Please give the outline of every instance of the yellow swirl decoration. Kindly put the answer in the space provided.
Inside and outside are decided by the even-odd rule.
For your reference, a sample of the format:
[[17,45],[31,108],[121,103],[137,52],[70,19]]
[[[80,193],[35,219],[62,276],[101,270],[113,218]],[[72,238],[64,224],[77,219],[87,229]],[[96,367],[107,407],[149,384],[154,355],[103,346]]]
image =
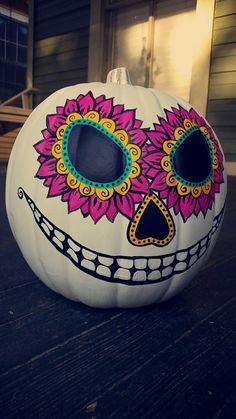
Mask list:
[[113,133],[115,131],[116,125],[114,121],[110,119],[106,118],[102,118],[100,122],[100,125],[107,129],[109,131]]
[[129,151],[132,157],[133,162],[134,161],[137,161],[141,156],[141,151],[140,147],[134,144],[129,144],[128,143],[127,148]]
[[181,138],[181,136],[185,133],[185,129],[181,127],[179,127],[175,129],[174,133],[174,137],[176,140],[180,140],[178,139]]
[[75,189],[79,187],[80,183],[79,180],[77,180],[70,172],[67,176],[67,179],[66,180],[68,185],[71,189]]
[[184,119],[183,123],[184,125],[185,130],[187,130],[191,128],[193,126],[191,121],[188,119]]
[[82,195],[86,196],[90,196],[94,194],[95,193],[95,189],[94,188],[89,186],[90,185],[86,185],[81,183],[79,186],[79,190]]
[[218,168],[219,164],[217,156],[215,154],[213,161],[213,168],[216,169]]
[[206,126],[201,126],[200,129],[210,140],[210,135],[208,130]]
[[211,145],[214,153],[218,152],[217,151],[217,146],[211,139]]
[[56,142],[55,142],[52,147],[51,150],[53,156],[58,159],[62,157],[62,141],[60,140]]
[[202,190],[206,195],[210,193],[211,189],[211,182],[210,180],[207,184],[202,186]]
[[115,186],[115,191],[121,195],[126,195],[129,191],[131,187],[131,181],[128,179],[126,179],[123,183],[116,187]]
[[65,124],[63,125],[62,125],[58,128],[56,132],[56,136],[59,140],[63,138],[65,130],[67,127],[67,125]]
[[161,165],[163,169],[167,172],[170,172],[171,171],[171,167],[170,163],[169,156],[164,156],[161,161]]
[[66,120],[67,124],[71,124],[70,123],[75,121],[76,120],[81,119],[82,117],[79,113],[75,112],[74,112],[72,113],[71,113],[68,115]]
[[129,138],[128,137],[128,133],[124,130],[118,130],[114,132],[114,134],[119,140],[120,142],[121,140],[122,144],[126,146],[128,143]]
[[191,188],[190,187],[180,183],[178,183],[177,188],[179,195],[184,196],[184,195],[188,195],[191,191]]
[[56,165],[56,169],[59,174],[64,174],[62,175],[69,173],[69,171],[65,165],[63,160],[62,158],[58,160]]
[[91,121],[99,122],[100,116],[98,112],[93,110],[87,113],[83,116],[84,119],[93,120]]
[[111,197],[114,193],[114,189],[112,188],[106,189],[108,188],[96,188],[96,194],[98,198],[104,201],[110,199]]
[[177,141],[170,140],[168,140],[164,142],[163,145],[163,150],[164,150],[166,154],[170,154],[171,151],[176,142]]
[[141,172],[141,169],[139,164],[135,162],[133,162],[131,171],[130,172],[128,176],[130,178],[134,178],[138,177]]
[[166,182],[168,186],[172,187],[177,185],[178,183],[177,179],[176,179],[171,171],[169,172],[168,173],[166,177]]
[[202,189],[201,187],[192,187],[191,189],[191,193],[194,198],[198,198],[200,196]]

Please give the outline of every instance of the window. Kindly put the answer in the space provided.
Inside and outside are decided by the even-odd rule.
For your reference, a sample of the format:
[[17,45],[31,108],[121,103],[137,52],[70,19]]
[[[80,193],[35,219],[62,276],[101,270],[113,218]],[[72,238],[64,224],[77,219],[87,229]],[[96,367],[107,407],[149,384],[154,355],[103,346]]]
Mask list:
[[0,102],[2,102],[25,88],[26,84],[27,56],[27,43],[28,25],[22,22],[4,15],[0,14],[0,65],[1,69],[0,74]]

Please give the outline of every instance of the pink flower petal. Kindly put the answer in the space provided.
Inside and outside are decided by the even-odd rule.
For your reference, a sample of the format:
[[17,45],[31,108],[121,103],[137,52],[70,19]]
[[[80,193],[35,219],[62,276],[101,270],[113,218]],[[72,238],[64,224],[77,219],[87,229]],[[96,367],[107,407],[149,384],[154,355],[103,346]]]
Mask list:
[[217,183],[222,183],[224,180],[223,173],[221,169],[219,168],[217,168],[214,172],[214,181]]
[[146,137],[146,132],[140,129],[134,129],[129,132],[129,133],[131,137],[133,143],[134,143],[140,146],[141,147],[143,146],[146,140],[147,136]]
[[89,204],[90,212],[92,218],[95,224],[97,223],[106,212],[108,208],[109,204],[109,202],[108,200],[104,201],[100,200],[97,196],[93,195],[90,200]]
[[161,149],[163,145],[163,142],[167,140],[169,138],[165,131],[163,127],[159,126],[156,125],[156,131],[147,131],[147,135],[153,145],[158,148]]
[[115,105],[113,109],[113,116],[117,114],[119,114],[123,112],[124,110],[124,106],[122,105]]
[[47,126],[49,130],[50,130],[52,134],[55,134],[59,126],[64,125],[66,121],[66,117],[62,115],[52,114],[54,115],[48,115],[47,118]]
[[137,193],[135,193],[131,191],[130,194],[132,196],[133,202],[136,203],[134,204],[139,203],[143,201],[143,198],[141,194]]
[[70,113],[77,112],[78,108],[78,104],[77,104],[76,100],[70,100],[68,98],[65,104],[64,111],[66,115],[69,115]]
[[181,118],[178,118],[175,113],[167,110],[165,110],[166,117],[168,121],[169,124],[175,129],[180,126],[182,125],[182,121]]
[[142,123],[142,121],[138,119],[135,119],[135,121],[133,127],[135,129],[139,129],[141,127]]
[[132,198],[129,193],[129,195],[121,196],[123,195],[117,195],[116,198],[116,203],[118,208],[120,212],[128,218],[130,219],[133,217],[135,208],[134,203]]
[[188,111],[180,106],[180,112],[181,116],[180,114],[182,120],[187,119],[191,119],[191,117]]
[[163,190],[167,188],[166,179],[166,172],[160,171],[162,172],[158,173],[152,182],[150,186],[152,189],[160,191],[161,190]]
[[113,100],[112,98],[110,99],[106,99],[100,102],[99,103],[99,104],[95,106],[95,111],[96,109],[103,118],[108,118],[111,114],[113,107]]
[[63,194],[69,190],[69,188],[65,180],[65,177],[61,175],[57,175],[53,180],[51,184],[49,189],[48,196],[49,197],[57,196]]
[[113,113],[113,119],[115,120],[117,129],[122,129],[129,130],[133,127],[135,119],[135,110],[127,110],[122,113],[115,115]]
[[165,190],[159,191],[159,197],[162,199],[166,199],[168,196],[169,190],[167,189],[163,189]]
[[206,122],[192,107],[189,112],[191,119],[195,120],[195,121],[199,127],[202,126],[206,125]]
[[149,164],[152,168],[159,169],[161,169],[160,163],[162,158],[163,158],[164,154],[163,152],[155,152],[150,154],[145,157],[145,162]]
[[80,208],[87,202],[89,198],[80,194],[78,190],[79,189],[75,189],[70,192],[68,203],[68,211],[71,212],[72,212]]
[[179,198],[180,208],[180,210],[184,220],[185,221],[193,214],[196,204],[196,199],[190,194]]
[[84,217],[87,217],[89,214],[89,200],[85,202],[81,208],[81,211]]
[[43,178],[50,176],[52,176],[56,174],[56,159],[54,158],[47,160],[41,165],[36,174],[36,177]]
[[149,186],[148,181],[145,176],[142,175],[137,178],[133,179],[132,178],[132,183],[131,190],[135,192],[144,193],[149,193]]
[[82,97],[79,97],[77,100],[79,106],[79,110],[82,115],[84,115],[85,114],[91,110],[93,110],[95,105],[95,101],[92,92],[88,92],[87,94]]
[[54,137],[50,137],[45,140],[42,140],[35,144],[34,147],[36,151],[40,154],[42,154],[45,156],[50,156],[51,154],[51,148],[54,143],[56,140],[56,138]]
[[46,139],[50,137],[51,137],[51,133],[46,129],[45,129],[41,131],[42,134],[45,140]]
[[45,185],[43,186],[50,187],[51,184],[54,178],[55,177],[49,177],[45,179],[43,183]]
[[169,191],[168,197],[167,200],[167,206],[170,208],[172,208],[177,202],[179,198],[179,194],[177,192],[175,188],[171,188]]
[[95,98],[95,110],[97,105],[97,104],[101,102],[102,101],[106,100],[106,99],[105,95],[100,95],[99,97]]
[[64,107],[62,106],[57,106],[56,109],[57,114],[64,114]]
[[106,213],[106,216],[109,221],[114,222],[116,216],[118,212],[117,206],[116,206],[114,198],[112,197],[109,203],[109,207]]
[[203,193],[202,193],[198,199],[198,200],[200,207],[201,210],[204,215],[205,216],[210,205],[209,195],[207,195]]
[[161,171],[158,169],[159,170],[153,168],[149,169],[146,173],[146,176],[152,178],[152,180],[155,176],[156,178],[157,172]]
[[173,138],[174,134],[174,132],[175,128],[168,123],[164,118],[161,118],[160,120],[161,124],[165,131],[168,138]]
[[71,190],[67,192],[66,192],[62,195],[61,200],[64,202],[68,202],[72,191]]

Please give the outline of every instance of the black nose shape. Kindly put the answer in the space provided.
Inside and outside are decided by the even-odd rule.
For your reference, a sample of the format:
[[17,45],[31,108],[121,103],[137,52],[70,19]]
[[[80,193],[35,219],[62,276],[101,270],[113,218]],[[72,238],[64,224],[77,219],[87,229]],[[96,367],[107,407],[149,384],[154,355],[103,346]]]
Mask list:
[[127,235],[129,240],[133,245],[138,246],[143,246],[152,244],[158,246],[164,246],[168,244],[173,238],[175,234],[175,228],[173,220],[170,213],[168,209],[162,201],[154,194],[150,195],[148,193],[145,197],[143,202],[139,206],[135,214],[134,218],[131,222],[129,226]]

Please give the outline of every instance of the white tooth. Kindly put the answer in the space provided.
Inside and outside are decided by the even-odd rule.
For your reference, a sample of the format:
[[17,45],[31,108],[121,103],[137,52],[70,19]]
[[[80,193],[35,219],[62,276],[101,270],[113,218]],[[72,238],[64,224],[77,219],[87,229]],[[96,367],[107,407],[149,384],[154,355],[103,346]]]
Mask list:
[[167,268],[163,269],[162,274],[163,277],[165,277],[171,274],[173,270],[173,267],[169,266],[170,267],[165,267]]
[[146,272],[143,270],[139,270],[141,271],[136,271],[134,274],[132,279],[135,281],[146,281],[146,276],[147,278]]
[[177,260],[182,261],[184,261],[187,257],[188,253],[186,251],[184,252],[178,252],[176,255]]
[[50,236],[50,231],[48,227],[45,223],[44,223],[42,221],[41,226],[47,235]]
[[93,260],[97,258],[95,257],[98,256],[94,253],[85,249],[82,249],[82,252],[85,259]]
[[199,244],[197,244],[197,245],[190,249],[189,253],[192,255],[196,253],[199,247]]
[[66,250],[68,251],[67,252],[74,260],[74,261],[78,263],[78,258],[75,252],[70,248]]
[[56,236],[60,241],[64,241],[65,239],[65,235],[59,231],[58,230],[54,230],[54,233]]
[[205,245],[203,248],[202,247],[199,253],[199,256],[203,255],[205,252],[207,248],[206,247]]
[[164,266],[168,266],[172,264],[174,260],[174,255],[172,256],[170,256],[163,259],[163,264]]
[[53,243],[56,243],[58,247],[61,247],[59,248],[63,249],[63,245],[60,240],[56,237],[54,236],[52,240],[55,242]]
[[75,242],[68,238],[68,244],[75,252],[79,252],[81,249],[82,248],[75,243]]
[[122,268],[120,268],[115,272],[114,277],[117,278],[125,280],[129,280],[131,276],[130,271],[126,269]]
[[161,278],[161,274],[159,270],[155,270],[151,272],[148,276],[148,280],[157,280]]
[[193,255],[190,260],[189,262],[189,266],[193,265],[196,261],[197,261],[198,257],[197,255]]
[[177,263],[174,270],[177,272],[180,271],[185,271],[187,268],[187,264],[184,262],[180,262],[178,263]]
[[35,206],[33,202],[31,202],[30,205],[31,209],[34,210]]
[[156,259],[152,258],[154,259],[149,259],[148,261],[148,265],[151,270],[159,268],[161,264],[161,259]]
[[201,244],[201,248],[203,245],[204,247],[207,242],[207,238],[206,238],[202,240],[200,244]]
[[37,210],[35,210],[34,213],[35,217],[39,223],[41,215],[39,211]]
[[147,259],[136,259],[134,263],[135,264],[135,268],[138,269],[145,269],[147,265]]
[[107,257],[99,256],[98,258],[99,262],[103,265],[109,266],[113,264],[114,260],[115,259]]
[[214,234],[217,229],[217,227],[213,227],[212,230],[212,234]]
[[86,259],[83,259],[81,262],[81,266],[89,270],[95,271],[96,266],[95,265],[93,262]]
[[132,268],[133,264],[133,260],[131,259],[127,259],[117,258],[117,263],[118,263],[120,267],[129,269]]
[[111,277],[111,272],[109,268],[105,266],[99,265],[96,270],[96,272],[100,275],[108,277]]

